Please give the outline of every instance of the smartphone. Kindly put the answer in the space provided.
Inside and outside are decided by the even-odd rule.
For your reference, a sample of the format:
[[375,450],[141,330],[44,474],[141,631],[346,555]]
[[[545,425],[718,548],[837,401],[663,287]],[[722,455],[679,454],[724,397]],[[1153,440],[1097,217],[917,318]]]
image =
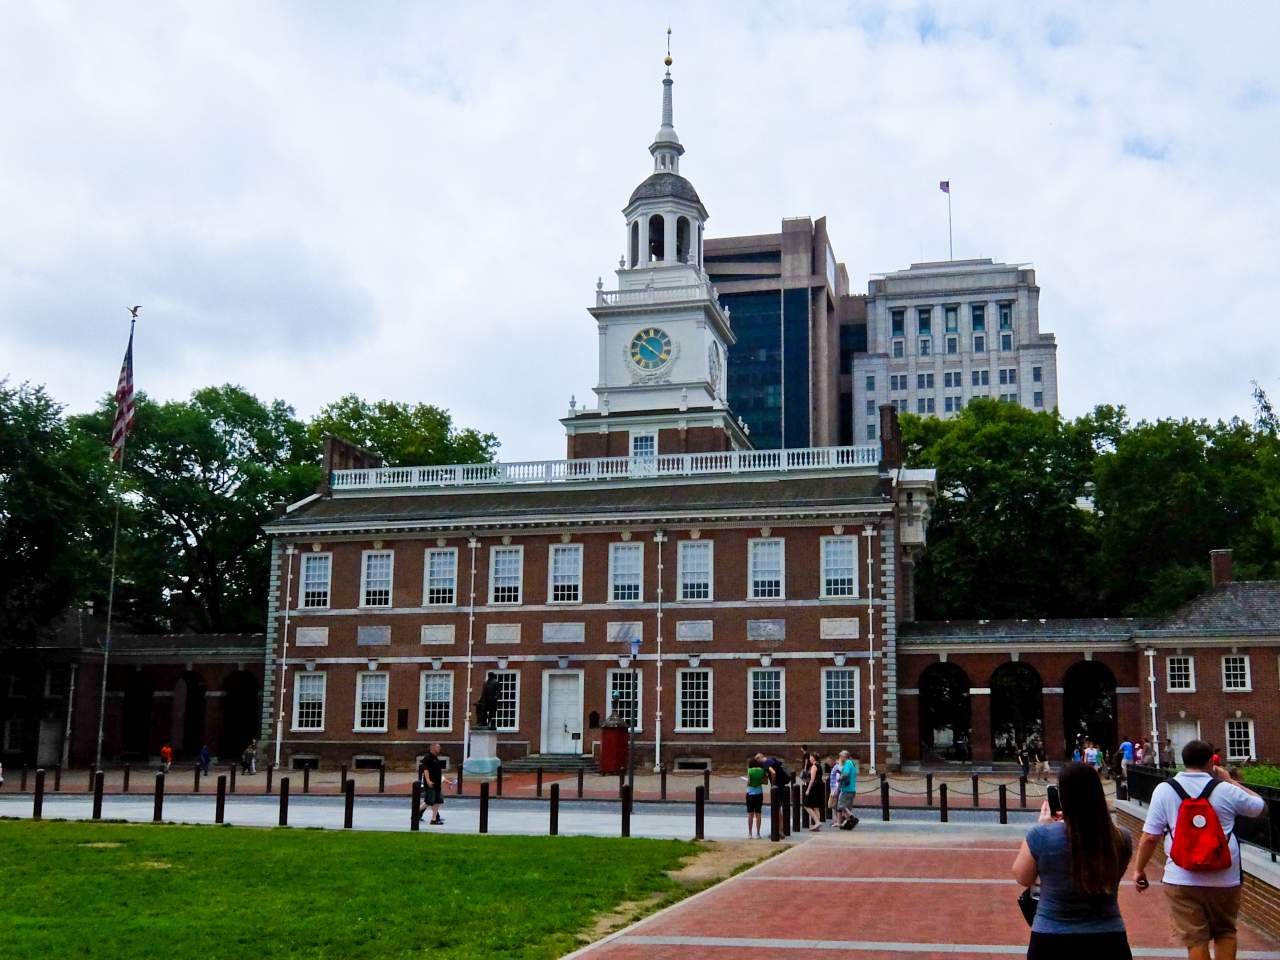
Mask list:
[[1062,811],[1058,788],[1053,785],[1046,786],[1046,796],[1051,814],[1056,817]]

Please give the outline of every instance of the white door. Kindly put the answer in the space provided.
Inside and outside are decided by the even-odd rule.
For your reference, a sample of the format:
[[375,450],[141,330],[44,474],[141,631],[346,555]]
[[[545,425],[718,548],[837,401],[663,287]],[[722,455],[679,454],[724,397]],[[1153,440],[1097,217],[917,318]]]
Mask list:
[[1183,746],[1188,742],[1199,738],[1199,725],[1197,721],[1191,720],[1170,720],[1167,726],[1167,732],[1172,744],[1172,757],[1167,756],[1162,758],[1166,764],[1171,765],[1181,766],[1181,754]]
[[37,760],[38,765],[48,767],[53,766],[61,762],[62,731],[62,722],[56,719],[43,719],[40,721]]
[[582,706],[582,679],[580,674],[548,674],[546,733],[545,752],[552,753],[580,754]]

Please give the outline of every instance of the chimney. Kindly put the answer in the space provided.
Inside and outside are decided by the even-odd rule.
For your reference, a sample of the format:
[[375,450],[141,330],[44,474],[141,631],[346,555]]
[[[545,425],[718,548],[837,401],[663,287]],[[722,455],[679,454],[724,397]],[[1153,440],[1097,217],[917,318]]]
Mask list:
[[896,408],[891,402],[879,406],[882,451],[880,467],[881,471],[893,471],[903,466],[904,453],[900,426]]
[[1219,549],[1210,551],[1211,586],[1215,589],[1233,581],[1233,555],[1231,549]]
[[383,461],[380,456],[330,434],[324,438],[322,467],[323,475],[319,492],[326,496],[331,494],[330,481],[334,470],[376,468],[383,467]]

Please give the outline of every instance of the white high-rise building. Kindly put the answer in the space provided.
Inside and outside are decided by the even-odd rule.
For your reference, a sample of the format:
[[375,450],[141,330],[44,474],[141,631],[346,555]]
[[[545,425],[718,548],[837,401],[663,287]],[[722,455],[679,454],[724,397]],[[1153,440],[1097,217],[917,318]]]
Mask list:
[[855,355],[853,384],[855,441],[876,439],[879,404],[892,403],[899,412],[949,417],[978,396],[1015,403],[1032,410],[1054,410],[1058,406],[1055,335],[1040,331],[1035,270],[1027,265],[995,263],[990,258],[913,264],[910,268],[871,279],[868,289],[866,353]]

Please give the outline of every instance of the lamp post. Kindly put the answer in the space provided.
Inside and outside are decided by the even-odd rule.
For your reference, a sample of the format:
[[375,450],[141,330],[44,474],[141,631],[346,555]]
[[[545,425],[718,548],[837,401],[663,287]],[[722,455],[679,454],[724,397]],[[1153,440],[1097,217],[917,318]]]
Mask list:
[[638,720],[639,694],[640,684],[642,679],[639,664],[640,639],[633,637],[630,643],[632,676],[631,699],[631,704],[627,714],[628,738],[627,781],[634,795],[635,739],[635,728]]
[[869,524],[864,527],[863,534],[866,540],[866,558],[868,645],[868,686],[869,708],[870,760],[870,773],[873,777],[877,774],[876,755],[877,738],[876,733],[876,718],[875,649],[873,555],[872,546],[875,527]]
[[1156,650],[1149,646],[1145,651],[1147,657],[1149,670],[1148,675],[1151,722],[1152,748],[1153,757],[1157,768],[1161,767],[1161,757],[1157,718],[1156,685],[1156,677],[1154,665]]
[[663,612],[663,545],[667,538],[662,530],[658,530],[653,537],[656,546],[657,560],[656,625],[656,666],[655,673],[656,687],[655,736],[655,773],[661,768],[662,706],[663,699],[662,672]]
[[285,704],[284,700],[286,683],[288,634],[291,603],[291,593],[293,558],[297,550],[293,544],[289,544],[285,549],[287,567],[285,609],[281,654],[279,663],[280,667],[278,679],[279,687],[279,709],[276,723],[275,766],[280,767]]
[[464,716],[463,747],[464,761],[470,757],[470,719],[473,706],[473,690],[472,686],[474,657],[475,593],[476,559],[479,542],[477,537],[473,535],[468,538],[468,547],[470,554],[470,586],[468,612],[467,664],[466,681],[466,699],[464,705]]

